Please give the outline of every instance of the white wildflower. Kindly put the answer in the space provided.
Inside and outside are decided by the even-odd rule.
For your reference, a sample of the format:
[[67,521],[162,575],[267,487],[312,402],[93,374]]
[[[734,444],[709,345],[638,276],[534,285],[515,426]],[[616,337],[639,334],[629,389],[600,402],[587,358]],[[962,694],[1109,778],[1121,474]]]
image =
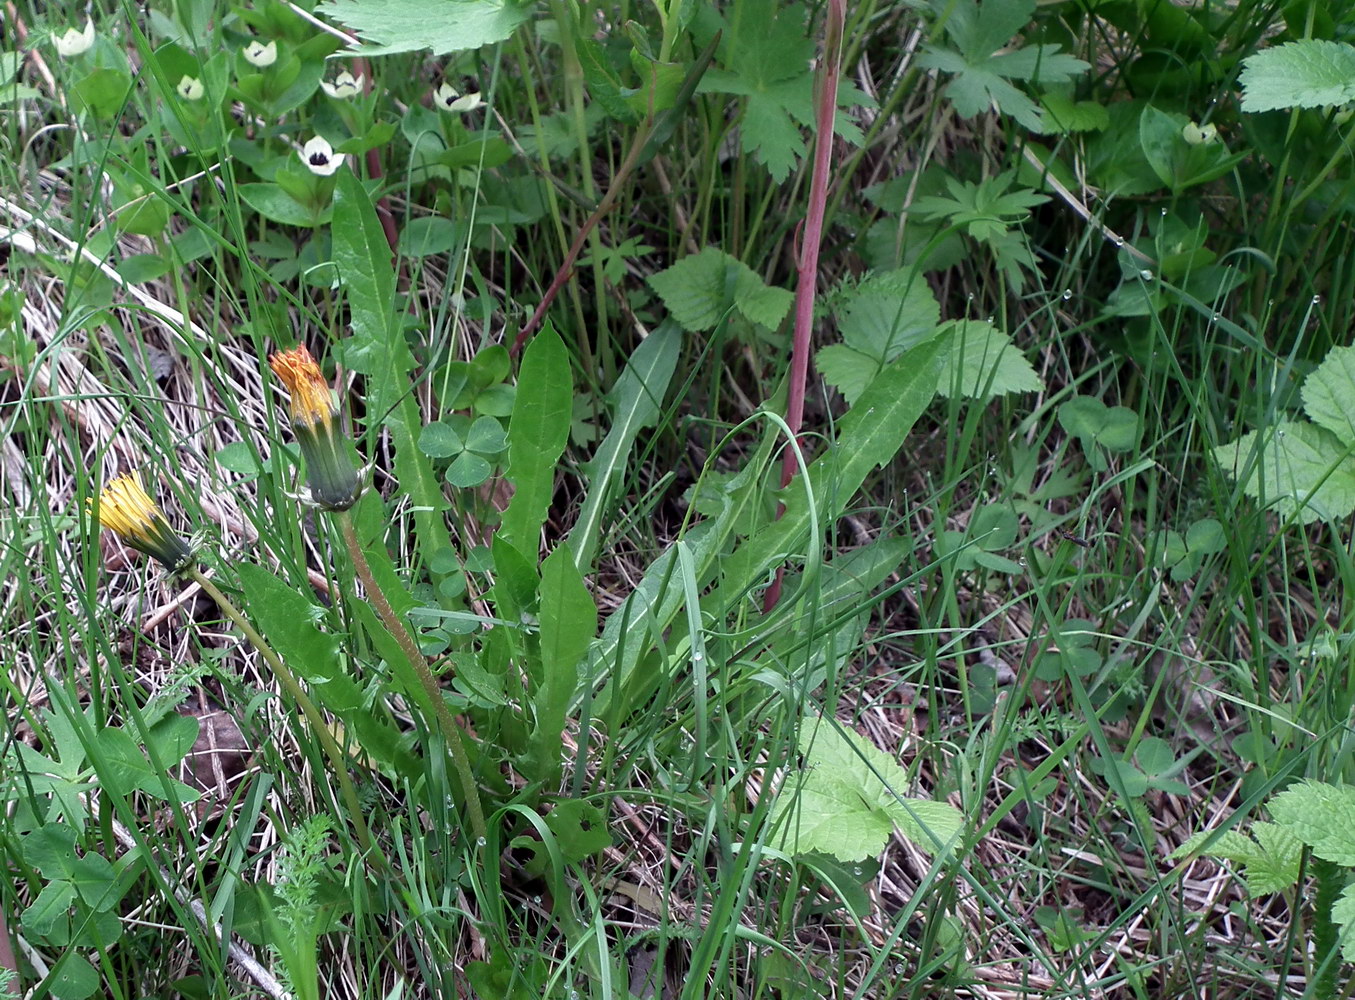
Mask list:
[[345,160],[345,154],[336,154],[330,144],[322,136],[316,136],[307,142],[299,152],[299,156],[311,172],[320,176],[329,176],[335,173]]
[[84,29],[78,32],[75,28],[70,28],[60,35],[53,34],[53,39],[59,55],[63,57],[72,57],[84,53],[93,46],[95,39],[95,31],[91,20],[87,19]]
[[462,95],[448,83],[444,83],[434,92],[434,101],[439,108],[451,112],[469,112],[484,106],[485,102],[481,98],[481,94],[477,91]]
[[276,61],[278,54],[277,40],[270,41],[265,45],[253,39],[243,51],[244,58],[252,65],[261,68],[265,68],[272,65]]
[[349,71],[344,70],[337,75],[332,83],[325,81],[320,82],[322,89],[329,97],[342,100],[351,99],[362,91],[365,77],[362,73],[355,78]]
[[202,99],[205,93],[204,85],[200,79],[185,75],[181,78],[175,90],[182,99],[190,101],[196,101]]

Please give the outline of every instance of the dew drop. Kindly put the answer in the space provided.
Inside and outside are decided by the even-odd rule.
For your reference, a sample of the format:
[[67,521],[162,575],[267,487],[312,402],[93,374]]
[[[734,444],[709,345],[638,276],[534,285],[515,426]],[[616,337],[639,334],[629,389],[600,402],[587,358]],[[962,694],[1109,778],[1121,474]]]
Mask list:
[[483,836],[478,837],[476,842],[478,847],[484,847],[487,843],[487,839]]
[[1073,294],[1071,289],[1065,289],[1062,294],[1063,301],[1067,301],[1071,299]]
[[703,653],[699,652],[694,652],[691,658],[693,663],[698,663],[703,661],[704,657]]
[[1125,245],[1125,238],[1118,236],[1116,236],[1113,241],[1115,246],[1119,249]]
[[1312,298],[1312,305],[1319,305],[1321,302],[1321,295],[1314,295]]
[[1153,278],[1153,274],[1151,270],[1147,269],[1142,269],[1139,273],[1140,277],[1144,280],[1150,280]]
[[532,897],[533,899],[533,903],[538,905],[542,903],[542,898],[540,895],[536,895]]
[[1211,317],[1211,322],[1216,323],[1221,322],[1222,318],[1221,314],[1217,313],[1213,313]]
[[1022,567],[1026,567],[1026,558],[1022,557],[1018,559],[1018,565]]
[[862,869],[860,865],[856,865],[853,870],[854,875],[858,876],[862,875]]

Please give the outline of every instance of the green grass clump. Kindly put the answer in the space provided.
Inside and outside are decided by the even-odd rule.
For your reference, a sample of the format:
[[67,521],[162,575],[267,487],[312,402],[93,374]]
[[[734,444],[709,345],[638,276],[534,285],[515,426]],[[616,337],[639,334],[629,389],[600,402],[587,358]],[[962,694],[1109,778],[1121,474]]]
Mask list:
[[1341,812],[1352,774],[1351,440],[1349,67],[1355,26],[1321,4],[1035,4],[1032,0],[596,5],[370,0],[44,4],[21,0],[0,61],[0,501],[6,724],[0,755],[0,993],[42,996],[550,997],[1339,996],[1350,946]]

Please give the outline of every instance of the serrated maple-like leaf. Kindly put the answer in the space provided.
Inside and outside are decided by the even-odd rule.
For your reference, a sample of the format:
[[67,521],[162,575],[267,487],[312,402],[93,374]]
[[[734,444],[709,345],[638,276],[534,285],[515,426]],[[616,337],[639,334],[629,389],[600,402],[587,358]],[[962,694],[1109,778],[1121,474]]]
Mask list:
[[1299,876],[1302,844],[1292,832],[1278,824],[1261,821],[1253,824],[1250,831],[1260,849],[1256,856],[1247,859],[1244,874],[1250,895],[1257,896],[1282,891],[1295,883]]
[[1355,46],[1346,43],[1320,39],[1306,39],[1291,42],[1255,53],[1244,60],[1240,80],[1243,90],[1241,108],[1249,113],[1294,108],[1313,108],[1339,105],[1355,100]]
[[944,27],[955,48],[929,46],[918,59],[921,66],[955,75],[944,91],[962,117],[971,118],[995,106],[1031,130],[1042,131],[1044,127],[1040,107],[1009,80],[1039,80],[1045,83],[1064,81],[1090,67],[1084,61],[1060,53],[1057,45],[1034,45],[1008,52],[998,52],[1026,25],[1035,7],[1035,0],[986,0],[981,6],[973,0],[960,0],[952,8]]
[[820,349],[815,356],[815,367],[825,382],[838,390],[849,404],[853,405],[884,365],[878,358],[857,350],[845,344],[834,344]]
[[838,323],[844,342],[853,349],[875,358],[882,364],[892,361],[906,350],[923,342],[933,335],[940,321],[940,307],[926,282],[906,269],[869,276],[845,296],[845,302],[837,309]]
[[1340,927],[1338,940],[1342,953],[1342,957],[1348,962],[1355,962],[1355,885],[1347,885],[1332,907],[1331,919]]
[[514,30],[532,15],[535,5],[524,0],[325,0],[317,12],[341,22],[359,34],[366,43],[356,50],[363,55],[380,55],[431,49],[434,55],[471,50],[509,38]]
[[707,247],[698,253],[686,257],[648,280],[663,301],[673,319],[686,330],[701,331],[712,329],[732,307],[751,321],[773,330],[782,322],[793,301],[793,293],[788,290],[766,285],[754,271],[736,258],[714,247]]
[[907,775],[894,758],[851,730],[840,730],[829,720],[815,726],[807,724],[801,733],[800,748],[805,757],[806,770],[788,781],[773,807],[771,821],[783,832],[785,849],[797,853],[820,851],[847,861],[862,860],[880,853],[895,826],[921,849],[931,854],[952,843],[964,820],[957,810],[943,802],[900,797],[907,784]]
[[[813,80],[810,65],[816,47],[806,34],[804,6],[794,2],[778,8],[776,0],[745,0],[730,6],[720,15],[708,14],[708,20],[721,26],[724,33],[719,52],[720,66],[707,71],[698,87],[698,94],[723,93],[745,97],[747,102],[740,120],[740,140],[743,151],[762,163],[777,182],[784,180],[804,155],[807,147],[800,127],[814,124]],[[846,84],[838,89],[838,108],[869,102],[862,92]],[[862,141],[859,129],[840,112],[835,120],[834,132],[853,142]]]

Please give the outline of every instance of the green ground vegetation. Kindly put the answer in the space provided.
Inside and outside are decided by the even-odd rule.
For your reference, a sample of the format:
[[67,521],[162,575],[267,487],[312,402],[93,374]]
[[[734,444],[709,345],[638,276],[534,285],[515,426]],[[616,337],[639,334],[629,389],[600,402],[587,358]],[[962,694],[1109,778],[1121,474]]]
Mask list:
[[89,5],[13,0],[0,45],[0,649],[7,716],[0,745],[0,993],[37,997],[551,998],[1314,997],[1344,996],[1355,949],[1355,603],[1355,346],[1355,4],[1322,0],[823,0],[319,0],[101,0]]

